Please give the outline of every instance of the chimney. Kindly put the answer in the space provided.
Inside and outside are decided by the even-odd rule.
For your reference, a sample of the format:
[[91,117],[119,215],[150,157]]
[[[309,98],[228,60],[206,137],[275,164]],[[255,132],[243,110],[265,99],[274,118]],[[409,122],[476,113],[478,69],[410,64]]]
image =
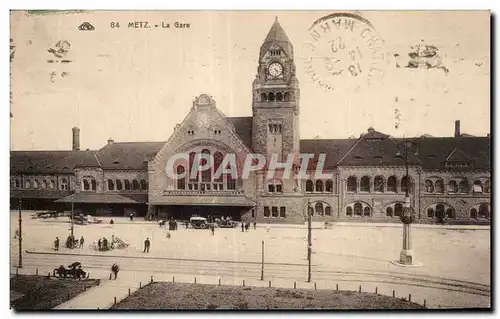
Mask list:
[[461,136],[460,131],[460,120],[456,120],[455,123],[455,135],[453,136],[458,137],[460,137]]
[[72,130],[73,135],[72,148],[73,151],[79,151],[80,149],[80,135],[79,137],[80,129],[77,127],[73,127]]
[[114,140],[111,138],[109,138],[107,142],[108,144],[109,145],[114,143]]

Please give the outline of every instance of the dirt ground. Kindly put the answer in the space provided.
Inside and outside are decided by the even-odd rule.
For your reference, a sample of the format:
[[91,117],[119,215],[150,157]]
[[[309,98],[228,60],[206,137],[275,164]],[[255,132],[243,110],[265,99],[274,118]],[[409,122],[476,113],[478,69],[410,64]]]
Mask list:
[[76,296],[84,291],[86,286],[87,289],[97,285],[97,280],[93,279],[88,279],[79,281],[72,279],[60,279],[52,277],[22,275],[14,276],[10,280],[10,284],[11,294],[23,294],[24,296],[12,302],[10,307],[18,311],[51,309],[64,302]]
[[405,300],[369,293],[362,293],[347,291],[289,289],[254,287],[242,287],[195,284],[169,283],[164,282],[160,283],[153,283],[137,291],[110,309],[130,309],[237,309],[241,310],[248,309],[423,309],[423,306]]

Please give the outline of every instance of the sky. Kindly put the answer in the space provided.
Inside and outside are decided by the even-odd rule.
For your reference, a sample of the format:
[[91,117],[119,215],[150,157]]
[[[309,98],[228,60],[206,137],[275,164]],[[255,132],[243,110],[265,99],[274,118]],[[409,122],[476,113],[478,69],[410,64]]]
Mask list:
[[[23,11],[14,11],[11,15],[11,32],[15,53],[12,63],[11,146],[12,150],[58,150],[71,149],[71,127],[80,127],[81,149],[99,149],[110,137],[117,141],[166,141],[172,133],[175,125],[181,122],[188,113],[196,96],[205,92],[214,98],[219,109],[228,116],[252,116],[252,83],[255,78],[260,47],[276,17],[294,46],[295,62],[300,88],[300,138],[339,138],[358,137],[370,127],[393,136],[419,136],[426,133],[435,136],[453,136],[454,120],[461,120],[461,132],[479,136],[490,134],[490,13],[486,11],[354,11],[369,22],[383,42],[385,56],[383,77],[371,84],[363,84],[355,89],[349,81],[338,81],[334,91],[323,90],[307,73],[307,61],[311,53],[306,43],[311,41],[310,28],[315,21],[334,12],[330,11],[105,11],[30,15]],[[417,44],[434,46],[439,68],[406,68]],[[149,25],[169,23],[172,28],[127,28],[130,21],[148,21]],[[49,52],[59,41],[68,52],[60,58]],[[90,22],[96,30],[80,31],[77,27],[84,22]],[[174,28],[174,21],[190,24],[190,28]],[[111,23],[120,23],[120,28],[112,28]]]

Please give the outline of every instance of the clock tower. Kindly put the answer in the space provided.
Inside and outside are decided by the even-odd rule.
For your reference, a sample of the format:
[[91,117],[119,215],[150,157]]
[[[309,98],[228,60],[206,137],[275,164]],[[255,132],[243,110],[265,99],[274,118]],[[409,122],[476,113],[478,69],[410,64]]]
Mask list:
[[253,83],[253,101],[252,105],[253,113],[252,147],[255,152],[263,154],[269,159],[272,154],[277,154],[280,161],[286,161],[287,154],[297,154],[299,150],[299,84],[295,74],[295,67],[293,53],[293,46],[276,18],[260,49],[259,62],[256,78]]

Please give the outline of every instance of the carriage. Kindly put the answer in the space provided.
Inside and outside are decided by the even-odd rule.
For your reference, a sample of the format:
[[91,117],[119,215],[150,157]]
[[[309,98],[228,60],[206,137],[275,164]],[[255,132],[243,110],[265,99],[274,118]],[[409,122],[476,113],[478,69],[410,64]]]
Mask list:
[[56,275],[60,278],[68,278],[81,279],[85,279],[86,275],[86,273],[81,267],[81,263],[79,262],[74,262],[66,268],[62,265],[61,265],[57,268],[54,269],[54,275]]

